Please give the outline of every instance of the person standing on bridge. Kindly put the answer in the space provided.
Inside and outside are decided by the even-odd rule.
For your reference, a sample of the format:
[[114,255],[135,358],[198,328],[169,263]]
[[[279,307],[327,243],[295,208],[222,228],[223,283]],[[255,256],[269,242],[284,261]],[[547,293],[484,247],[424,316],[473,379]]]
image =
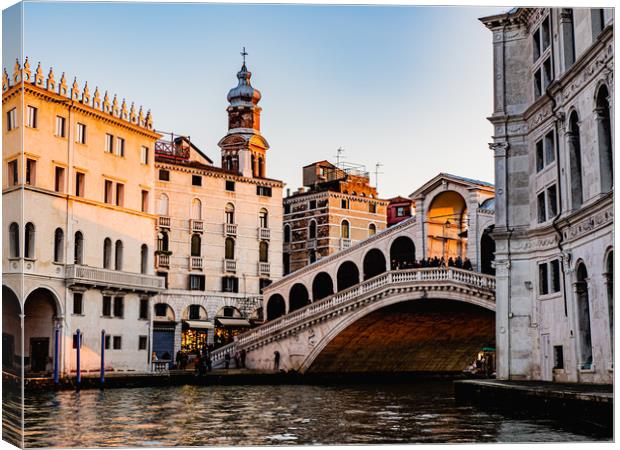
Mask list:
[[280,359],[280,355],[279,351],[274,351],[274,370],[278,370],[279,368]]

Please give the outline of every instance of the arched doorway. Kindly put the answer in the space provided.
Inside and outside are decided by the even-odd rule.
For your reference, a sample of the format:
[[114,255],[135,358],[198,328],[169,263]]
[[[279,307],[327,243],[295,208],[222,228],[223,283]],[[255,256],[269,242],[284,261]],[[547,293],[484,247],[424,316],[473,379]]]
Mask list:
[[480,247],[481,269],[482,273],[491,275],[495,275],[495,269],[492,264],[494,260],[495,252],[495,240],[490,236],[493,229],[493,225],[484,230],[481,238]]
[[314,279],[312,287],[313,295],[313,301],[319,300],[329,296],[333,294],[333,282],[331,277],[328,273],[324,272],[319,272]]
[[376,249],[372,249],[365,255],[363,265],[364,276],[364,280],[366,280],[385,272],[386,270],[386,262],[384,254],[380,250]]
[[405,269],[413,267],[415,260],[415,246],[412,240],[406,236],[400,236],[391,244],[390,251],[391,270]]
[[580,365],[581,369],[590,369],[592,365],[591,319],[590,318],[590,311],[588,287],[588,275],[586,267],[584,263],[580,262],[576,270],[577,278],[575,285],[575,290],[577,306],[577,315],[579,339],[579,347]]
[[460,256],[462,260],[466,257],[467,243],[467,233],[468,227],[466,202],[462,195],[455,191],[448,190],[437,195],[432,201],[429,208],[427,218],[427,252],[429,257],[444,258],[446,262],[451,257],[455,259]]
[[279,294],[273,294],[269,299],[267,303],[267,321],[270,321],[282,316],[285,314],[285,301],[283,297]]
[[50,373],[53,369],[55,323],[58,313],[56,297],[51,291],[45,288],[37,288],[27,296],[24,307],[24,342],[26,349],[26,353],[23,357],[28,358],[25,362],[25,371],[33,373]]
[[186,307],[183,313],[182,317],[181,350],[185,352],[198,352],[207,346],[208,332],[214,326],[208,320],[207,310],[201,305],[197,304],[193,304]]
[[20,321],[21,307],[16,294],[8,287],[2,285],[2,368],[13,373],[21,368],[23,352],[21,348],[21,319]]
[[359,270],[353,262],[349,261],[346,261],[340,265],[337,274],[337,287],[339,292],[350,287],[355,285],[359,283],[360,276],[359,275]]
[[309,294],[307,289],[303,284],[297,283],[291,289],[289,295],[289,313],[301,308],[302,308],[310,303]]

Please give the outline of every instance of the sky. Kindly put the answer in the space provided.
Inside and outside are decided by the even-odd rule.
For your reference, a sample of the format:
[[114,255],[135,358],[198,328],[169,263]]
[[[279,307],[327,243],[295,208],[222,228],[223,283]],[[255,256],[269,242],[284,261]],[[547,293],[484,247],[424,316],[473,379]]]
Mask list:
[[[262,92],[261,132],[271,146],[267,158],[267,177],[283,180],[292,191],[301,186],[301,167],[322,159],[335,160],[336,150],[342,146],[346,162],[363,164],[373,173],[377,162],[382,164],[378,181],[379,195],[384,198],[409,194],[441,171],[493,182],[493,157],[488,147],[493,129],[486,119],[492,112],[492,35],[477,18],[505,11],[505,7],[360,6],[122,3],[81,3],[27,2],[23,11],[23,51],[29,58],[33,71],[40,60],[45,74],[53,66],[57,79],[65,71],[70,85],[75,75],[81,88],[86,80],[92,93],[95,86],[152,111],[155,129],[187,136],[219,165],[220,155],[217,143],[227,132],[226,93],[237,84],[236,73],[240,68],[242,46],[248,50],[247,65],[252,74],[252,85]],[[19,33],[19,14],[7,9],[3,15],[3,64],[11,74],[18,50],[14,36]]]

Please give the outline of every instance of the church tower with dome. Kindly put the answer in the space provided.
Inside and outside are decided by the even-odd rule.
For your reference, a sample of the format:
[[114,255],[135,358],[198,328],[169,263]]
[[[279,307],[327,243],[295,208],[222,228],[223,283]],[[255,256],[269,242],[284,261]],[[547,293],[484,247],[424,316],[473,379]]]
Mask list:
[[247,54],[244,47],[242,54],[243,58],[243,64],[241,70],[237,73],[238,85],[230,90],[227,96],[229,104],[227,110],[229,118],[228,123],[228,132],[217,145],[221,148],[222,166],[225,170],[238,173],[245,177],[266,178],[266,155],[269,145],[260,132],[260,116],[262,109],[258,104],[261,98],[261,92],[250,85],[251,72],[247,70],[245,59]]

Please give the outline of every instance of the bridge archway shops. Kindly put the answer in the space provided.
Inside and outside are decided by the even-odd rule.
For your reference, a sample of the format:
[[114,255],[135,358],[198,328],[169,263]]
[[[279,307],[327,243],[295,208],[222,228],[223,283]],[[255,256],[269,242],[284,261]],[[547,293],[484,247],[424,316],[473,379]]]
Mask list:
[[214,347],[217,348],[230,343],[234,341],[234,337],[241,333],[249,330],[251,326],[250,321],[242,316],[241,312],[236,308],[231,306],[227,306],[220,309],[216,315],[215,319],[214,342]]
[[413,268],[416,260],[416,249],[413,240],[407,236],[400,236],[392,242],[390,249],[390,264],[391,270],[395,270]]
[[286,304],[284,298],[279,294],[273,294],[269,299],[267,303],[267,321],[270,321],[282,316],[286,313]]
[[454,259],[460,256],[463,260],[467,255],[468,213],[466,201],[460,193],[451,190],[447,190],[436,195],[431,202],[426,219],[427,235],[427,256],[432,257],[444,258],[447,261],[450,257]]
[[183,318],[181,326],[181,351],[189,353],[197,353],[207,347],[209,330],[214,329],[214,325],[208,321],[208,317],[206,309],[201,305],[193,304],[186,307],[183,313]]

